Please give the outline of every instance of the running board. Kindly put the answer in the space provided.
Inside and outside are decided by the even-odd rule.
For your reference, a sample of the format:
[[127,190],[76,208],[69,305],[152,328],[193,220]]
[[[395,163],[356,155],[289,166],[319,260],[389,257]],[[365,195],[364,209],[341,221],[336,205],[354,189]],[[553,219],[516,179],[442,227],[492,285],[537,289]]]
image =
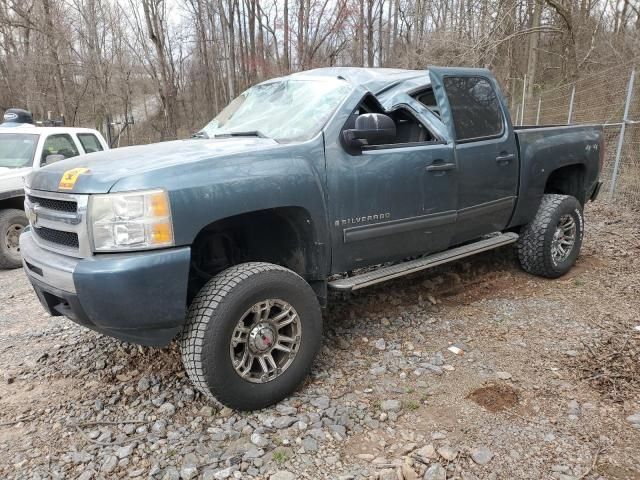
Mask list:
[[516,242],[519,234],[507,232],[477,241],[476,242],[413,260],[376,269],[359,275],[337,279],[328,283],[329,288],[344,291],[353,291],[382,282],[407,275],[439,265],[450,262],[482,252],[493,249]]

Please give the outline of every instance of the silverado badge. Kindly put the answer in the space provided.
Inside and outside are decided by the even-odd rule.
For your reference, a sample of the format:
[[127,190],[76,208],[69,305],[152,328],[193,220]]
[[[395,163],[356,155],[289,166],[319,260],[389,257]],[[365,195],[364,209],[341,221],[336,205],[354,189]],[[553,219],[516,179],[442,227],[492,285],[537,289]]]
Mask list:
[[372,222],[376,222],[390,219],[391,215],[390,213],[379,213],[379,214],[360,216],[337,220],[334,221],[334,225],[337,227],[339,226],[354,225],[362,223]]

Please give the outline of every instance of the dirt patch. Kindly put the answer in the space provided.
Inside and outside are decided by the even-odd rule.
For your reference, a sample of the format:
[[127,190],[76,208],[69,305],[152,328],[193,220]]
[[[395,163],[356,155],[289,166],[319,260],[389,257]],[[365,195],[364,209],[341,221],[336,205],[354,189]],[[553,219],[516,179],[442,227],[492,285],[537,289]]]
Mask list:
[[469,394],[468,398],[490,412],[494,413],[512,408],[518,404],[519,400],[519,395],[517,390],[509,385],[505,384],[489,384],[473,391]]
[[591,271],[595,269],[599,269],[606,268],[606,262],[602,259],[593,256],[587,255],[582,255],[578,260],[575,266],[568,272],[564,275],[560,277],[560,281],[573,279]]

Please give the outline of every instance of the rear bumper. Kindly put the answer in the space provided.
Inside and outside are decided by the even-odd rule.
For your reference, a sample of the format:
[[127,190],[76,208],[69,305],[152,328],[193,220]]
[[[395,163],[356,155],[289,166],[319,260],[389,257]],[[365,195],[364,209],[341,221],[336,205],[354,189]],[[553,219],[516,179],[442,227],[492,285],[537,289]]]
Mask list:
[[42,248],[35,243],[28,228],[21,236],[20,241],[24,269],[41,303],[50,314],[56,316],[63,315],[79,324],[97,331],[132,343],[155,346],[167,345],[181,329],[185,319],[190,258],[190,247],[185,247],[137,253],[96,255],[90,258],[78,259],[56,254]]

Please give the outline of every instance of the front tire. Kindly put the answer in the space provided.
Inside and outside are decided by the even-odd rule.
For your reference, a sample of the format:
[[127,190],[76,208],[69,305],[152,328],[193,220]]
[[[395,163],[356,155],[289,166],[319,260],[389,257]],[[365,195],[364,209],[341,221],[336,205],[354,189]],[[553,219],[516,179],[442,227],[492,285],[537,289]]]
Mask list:
[[22,264],[19,242],[19,236],[28,224],[28,220],[23,211],[15,209],[0,210],[0,269],[12,269],[19,268]]
[[519,260],[523,269],[529,273],[549,278],[557,278],[568,272],[574,264],[579,254],[583,238],[584,221],[581,205],[577,199],[571,196],[554,194],[545,194],[534,219],[521,230],[517,246]]
[[193,383],[205,396],[216,399],[226,406],[241,410],[255,410],[271,405],[290,395],[302,382],[308,374],[321,344],[322,332],[322,315],[315,293],[303,278],[283,267],[267,263],[252,262],[231,267],[212,278],[201,290],[191,304],[181,339],[181,351],[184,367]]

